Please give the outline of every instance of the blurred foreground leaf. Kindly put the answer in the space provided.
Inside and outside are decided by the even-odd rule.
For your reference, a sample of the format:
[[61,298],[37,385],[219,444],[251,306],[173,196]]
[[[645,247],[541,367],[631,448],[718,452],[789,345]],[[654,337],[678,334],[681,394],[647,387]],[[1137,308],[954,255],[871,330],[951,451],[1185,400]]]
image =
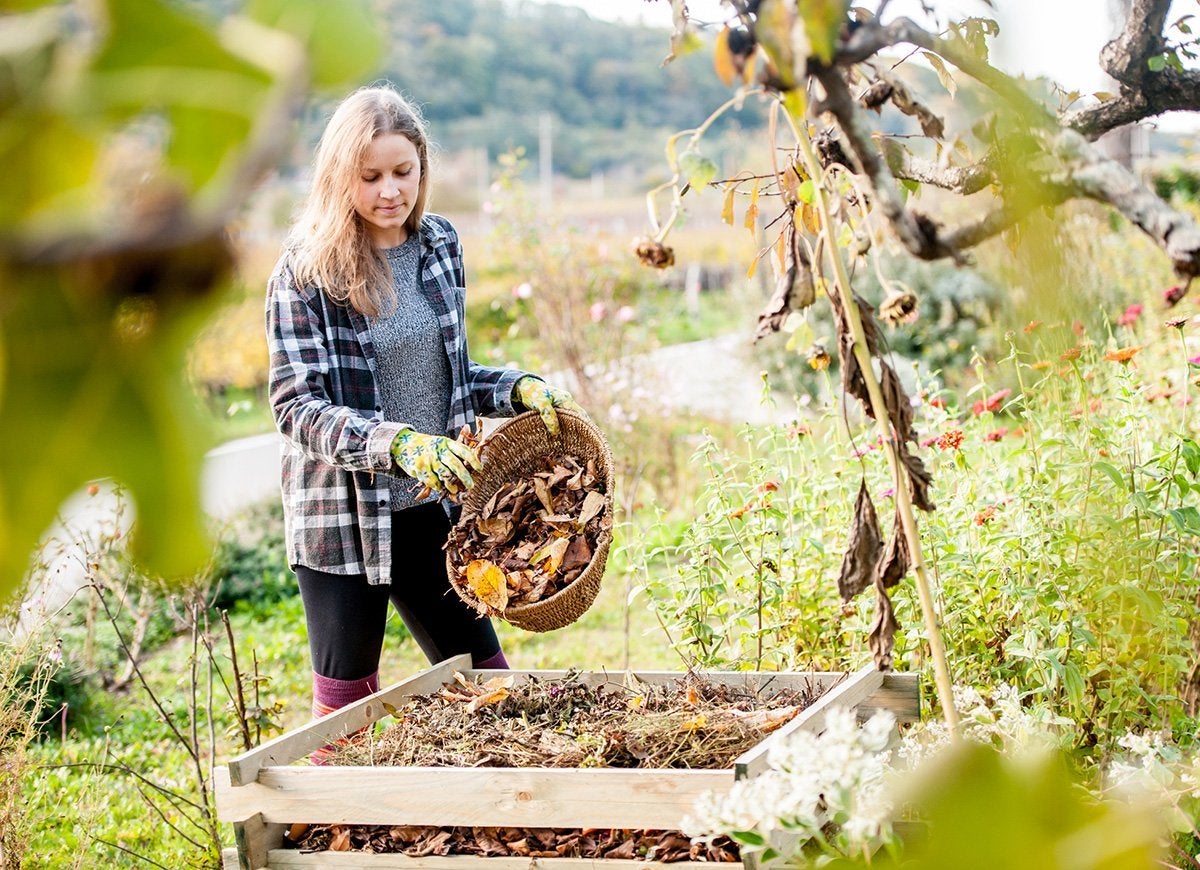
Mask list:
[[996,870],[1146,870],[1159,867],[1158,828],[1148,811],[1131,805],[1097,801],[1073,780],[1058,755],[1013,757],[964,740],[927,765],[913,787],[910,803],[918,818],[928,822],[929,834],[897,864],[885,862],[880,866],[901,866],[923,870],[960,870],[967,867],[987,867]]
[[234,259],[223,225],[284,146],[294,111],[314,75],[320,85],[333,85],[368,73],[378,54],[377,40],[362,4],[276,3],[278,30],[236,15],[216,24],[164,0],[107,0],[101,3],[65,3],[0,17],[0,158],[7,174],[0,193],[0,389],[0,598],[12,594],[23,576],[32,550],[66,497],[94,478],[110,477],[127,487],[138,510],[134,552],[149,572],[172,576],[197,570],[208,555],[198,490],[201,457],[209,439],[184,376],[186,347],[209,311]]

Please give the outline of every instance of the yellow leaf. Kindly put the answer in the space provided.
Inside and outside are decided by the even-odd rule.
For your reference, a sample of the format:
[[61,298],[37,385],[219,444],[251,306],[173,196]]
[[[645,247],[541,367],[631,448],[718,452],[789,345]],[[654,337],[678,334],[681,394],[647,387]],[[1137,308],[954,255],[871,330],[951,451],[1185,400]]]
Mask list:
[[628,700],[626,705],[629,710],[635,710],[644,706],[646,701],[645,696],[641,695],[637,695],[632,697]]
[[804,228],[811,234],[816,235],[820,233],[821,228],[818,210],[811,205],[806,203],[802,205],[801,218]]
[[733,57],[729,47],[729,37],[730,29],[727,25],[718,33],[715,41],[713,61],[715,72],[726,87],[731,86],[736,73]]
[[543,568],[546,572],[552,575],[556,573],[562,562],[570,542],[569,538],[562,537],[555,539],[549,544],[541,549],[530,558],[530,563],[533,564],[545,560]]
[[736,191],[736,183],[730,183],[726,190],[721,215],[721,220],[726,224],[732,226],[734,222],[734,198]]
[[747,209],[744,221],[744,227],[754,233],[757,227],[757,220],[759,209],[757,204],[759,193],[759,182],[756,178],[751,194],[750,203]]
[[471,700],[467,707],[467,711],[473,713],[480,709],[481,707],[500,702],[509,696],[509,692],[507,688],[500,687],[485,693],[477,696]]
[[681,727],[682,731],[692,732],[696,731],[704,727],[707,723],[707,718],[705,714],[700,714],[683,723]]
[[500,613],[508,606],[508,589],[506,575],[501,568],[488,560],[474,560],[466,567],[467,585],[478,599]]

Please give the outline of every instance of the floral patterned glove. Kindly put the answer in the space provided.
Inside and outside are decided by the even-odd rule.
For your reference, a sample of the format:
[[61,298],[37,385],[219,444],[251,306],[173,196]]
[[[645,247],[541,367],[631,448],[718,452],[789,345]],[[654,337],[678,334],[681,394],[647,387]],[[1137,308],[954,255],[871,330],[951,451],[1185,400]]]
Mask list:
[[400,469],[432,491],[442,492],[453,495],[461,489],[469,489],[474,483],[467,464],[479,471],[481,463],[477,453],[471,447],[447,437],[423,434],[411,429],[403,429],[395,438],[391,446],[391,453]]
[[579,406],[567,391],[553,387],[536,377],[526,376],[518,380],[514,387],[514,396],[526,409],[538,412],[551,435],[558,436],[559,426],[555,408],[563,408],[586,416],[586,412]]

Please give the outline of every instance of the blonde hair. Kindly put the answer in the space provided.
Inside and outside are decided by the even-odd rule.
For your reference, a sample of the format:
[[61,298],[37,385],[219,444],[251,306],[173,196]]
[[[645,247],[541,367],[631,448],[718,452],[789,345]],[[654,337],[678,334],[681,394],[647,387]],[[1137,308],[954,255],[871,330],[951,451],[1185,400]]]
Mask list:
[[345,302],[364,315],[375,316],[392,308],[395,296],[390,268],[382,255],[375,249],[354,206],[355,191],[365,154],[372,141],[379,136],[395,132],[410,140],[419,155],[420,177],[417,199],[405,225],[410,234],[417,231],[424,213],[429,189],[429,147],[424,121],[418,109],[402,97],[393,87],[387,85],[357,89],[339,104],[323,132],[314,161],[312,187],[288,245],[296,251],[295,275],[300,284],[317,284],[335,301]]

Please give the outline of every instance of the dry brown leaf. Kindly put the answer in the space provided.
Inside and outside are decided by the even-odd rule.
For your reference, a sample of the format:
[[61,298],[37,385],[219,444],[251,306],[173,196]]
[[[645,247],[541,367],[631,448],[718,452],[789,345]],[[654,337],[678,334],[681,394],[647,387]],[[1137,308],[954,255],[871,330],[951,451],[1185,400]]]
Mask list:
[[582,535],[578,535],[570,539],[570,543],[565,552],[561,568],[565,571],[573,569],[586,567],[592,559],[592,552],[588,545],[586,538]]
[[838,580],[839,592],[843,601],[848,602],[874,582],[876,565],[879,561],[882,545],[876,512],[868,492],[865,477],[861,482],[854,510],[847,547],[844,555]]
[[545,480],[539,477],[535,477],[533,483],[536,495],[548,514],[554,514],[555,512],[549,487]]
[[602,494],[593,490],[589,492],[584,499],[579,518],[579,524],[584,525],[604,509],[606,502],[606,497]]
[[349,829],[341,826],[332,829],[333,836],[328,847],[329,851],[351,851],[351,846]]

